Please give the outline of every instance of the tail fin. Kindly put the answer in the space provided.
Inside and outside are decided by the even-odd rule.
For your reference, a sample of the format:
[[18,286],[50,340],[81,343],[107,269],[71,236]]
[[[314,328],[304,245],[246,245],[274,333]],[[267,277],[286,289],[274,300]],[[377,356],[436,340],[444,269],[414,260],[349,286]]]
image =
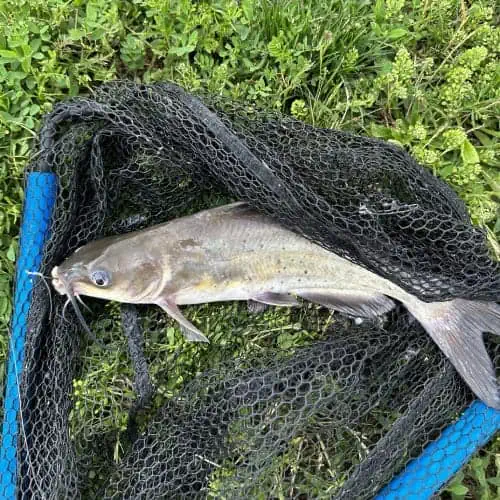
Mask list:
[[493,302],[475,301],[460,299],[444,302],[405,304],[410,311],[424,327],[433,339],[448,358],[471,389],[482,401],[493,408],[500,409],[500,396],[495,375],[493,364],[485,348],[482,336],[483,331],[500,335],[500,306]]

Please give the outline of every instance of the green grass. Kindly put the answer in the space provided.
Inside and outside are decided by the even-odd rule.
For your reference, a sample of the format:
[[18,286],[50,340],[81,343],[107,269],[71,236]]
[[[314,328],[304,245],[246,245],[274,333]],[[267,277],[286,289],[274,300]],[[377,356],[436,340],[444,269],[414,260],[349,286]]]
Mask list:
[[[451,184],[469,208],[474,223],[487,228],[493,250],[499,255],[500,212],[499,127],[500,105],[500,31],[494,11],[495,1],[415,0],[342,1],[338,0],[248,0],[236,1],[141,0],[133,2],[122,0],[5,0],[0,5],[0,293],[0,386],[4,371],[8,323],[11,312],[11,290],[22,196],[22,175],[42,116],[60,99],[86,92],[90,86],[119,77],[145,82],[173,80],[192,90],[202,89],[275,108],[318,126],[334,127],[378,137],[400,144],[433,172]],[[216,324],[220,330],[219,344],[226,346],[214,361],[195,348],[184,346],[177,373],[162,390],[167,394],[207,364],[245,349],[222,324],[243,328],[244,313],[230,305],[218,309],[203,307],[191,309],[201,325]],[[498,439],[479,454],[456,478],[446,494],[454,497],[495,498],[500,479],[499,464],[500,443]],[[100,360],[96,350],[88,351],[99,373],[85,373],[75,387],[77,397],[103,401],[113,396],[109,389],[116,380],[126,395],[132,398],[124,354],[113,360]],[[275,311],[266,316],[260,330],[276,328],[283,343],[293,340],[286,329],[290,319]],[[179,344],[179,334],[170,327],[166,338],[151,339],[150,349],[173,356]],[[110,411],[109,426],[123,427],[123,415]],[[308,330],[298,326],[305,340],[312,337]]]

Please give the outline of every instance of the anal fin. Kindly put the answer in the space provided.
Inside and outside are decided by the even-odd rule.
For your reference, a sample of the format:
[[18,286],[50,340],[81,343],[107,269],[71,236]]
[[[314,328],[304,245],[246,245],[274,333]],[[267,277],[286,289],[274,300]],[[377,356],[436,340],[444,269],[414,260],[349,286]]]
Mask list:
[[252,314],[259,314],[264,312],[269,306],[266,304],[262,302],[258,302],[251,299],[247,301],[247,308],[249,313]]
[[157,303],[158,307],[159,306],[171,317],[179,323],[182,332],[186,340],[196,342],[204,342],[208,343],[209,339],[199,330],[190,322],[186,319],[178,307],[173,301],[169,300],[162,300]]
[[275,306],[281,306],[292,307],[300,305],[296,298],[289,294],[284,293],[266,292],[261,293],[251,297],[253,301]]
[[395,306],[395,302],[391,299],[383,294],[369,293],[360,291],[336,290],[317,288],[319,289],[304,289],[295,291],[297,295],[309,301],[353,316],[365,318],[374,318],[392,310]]

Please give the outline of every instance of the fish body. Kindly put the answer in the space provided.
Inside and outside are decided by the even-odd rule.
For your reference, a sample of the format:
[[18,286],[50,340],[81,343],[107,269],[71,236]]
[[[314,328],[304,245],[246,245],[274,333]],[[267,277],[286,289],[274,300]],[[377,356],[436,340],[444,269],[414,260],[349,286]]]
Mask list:
[[371,318],[390,311],[398,300],[412,313],[448,357],[476,394],[491,406],[500,408],[500,399],[492,364],[483,344],[482,331],[500,334],[500,308],[496,303],[459,299],[443,302],[425,303],[389,280],[328,250],[285,228],[274,220],[256,212],[243,203],[234,203],[170,221],[138,232],[106,238],[85,245],[52,271],[53,285],[59,293],[87,296],[136,304],[157,304],[178,321],[188,339],[196,341],[208,341],[206,337],[184,317],[178,307],[182,305],[237,300],[244,300],[273,305],[291,306],[298,305],[297,296],[351,315]]

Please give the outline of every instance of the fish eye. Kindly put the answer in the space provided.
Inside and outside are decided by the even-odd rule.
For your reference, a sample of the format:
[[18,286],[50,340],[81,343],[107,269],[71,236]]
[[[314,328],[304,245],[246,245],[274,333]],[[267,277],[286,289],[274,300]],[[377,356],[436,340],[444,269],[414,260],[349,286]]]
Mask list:
[[90,278],[93,283],[97,286],[102,287],[108,286],[111,280],[110,278],[110,274],[106,271],[102,270],[96,270],[91,273]]

